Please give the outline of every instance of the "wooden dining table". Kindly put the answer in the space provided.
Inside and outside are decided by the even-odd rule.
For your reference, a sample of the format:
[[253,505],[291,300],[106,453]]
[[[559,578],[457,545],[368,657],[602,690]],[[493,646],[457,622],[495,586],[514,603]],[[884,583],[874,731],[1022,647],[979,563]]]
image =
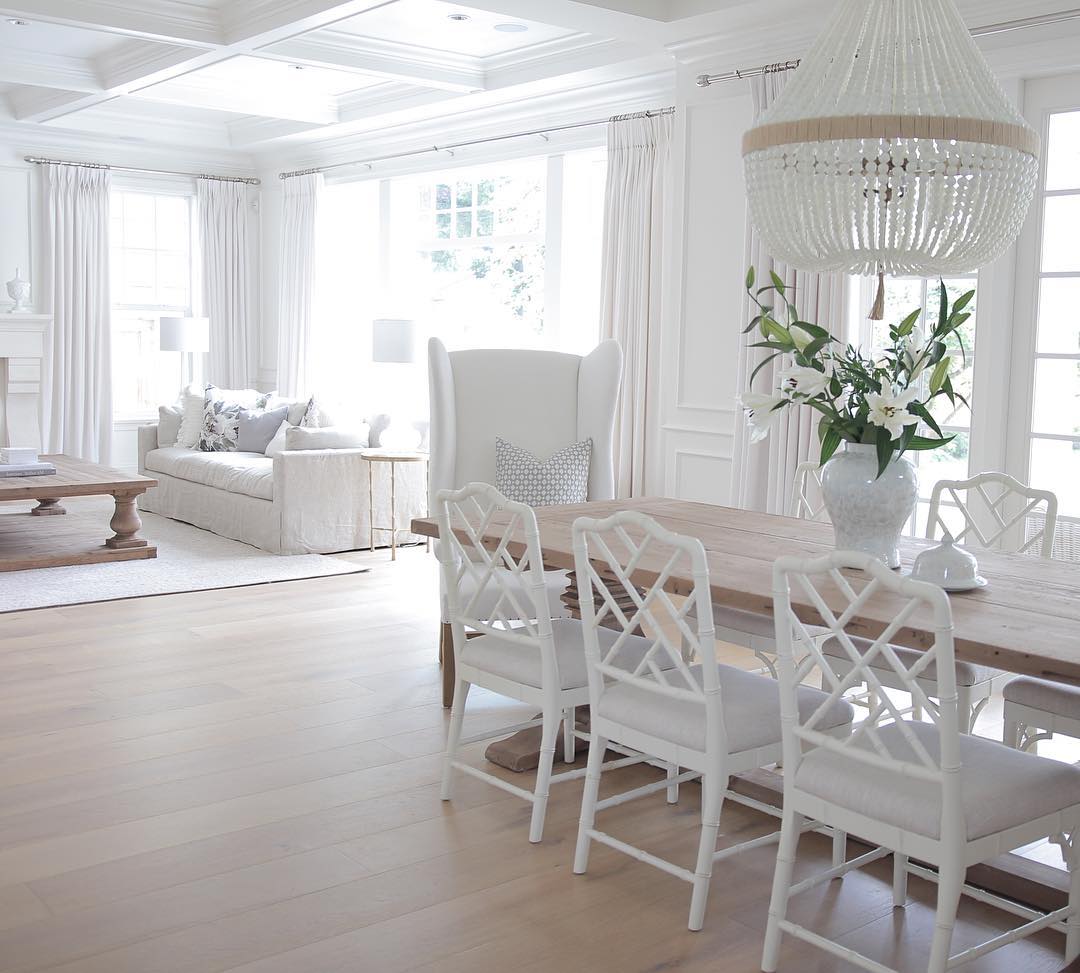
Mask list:
[[[978,551],[979,571],[990,582],[985,588],[950,595],[957,658],[1007,671],[1080,685],[1080,564],[1027,556]],[[771,616],[774,561],[782,555],[819,556],[834,549],[833,529],[827,524],[683,500],[653,497],[535,508],[545,567],[573,571],[572,524],[581,516],[600,518],[628,508],[647,514],[672,531],[700,539],[708,556],[713,603]],[[1063,887],[1057,870],[1009,854],[984,874],[986,885],[1046,908],[1060,899]],[[852,619],[849,632],[875,638],[893,621],[901,604],[899,597],[881,591],[865,601]],[[891,641],[921,649],[931,644],[930,619],[915,613]],[[645,556],[630,579],[646,588],[656,579],[661,561]],[[901,542],[902,570],[909,570],[916,556],[934,542],[906,537]],[[823,621],[814,607],[793,591],[792,608],[807,624]],[[825,584],[819,588],[830,610],[841,612],[849,603],[839,588]],[[693,580],[674,571],[666,584],[674,594],[690,592]],[[451,698],[455,677],[452,652],[445,652],[443,662],[444,687]],[[436,538],[438,524],[430,517],[413,520],[412,532]],[[493,517],[486,540],[499,541],[505,520]],[[578,602],[574,577],[563,599],[573,608]],[[859,572],[849,572],[849,582],[857,592],[866,581]],[[519,556],[525,544],[522,536],[508,544],[511,555]]]

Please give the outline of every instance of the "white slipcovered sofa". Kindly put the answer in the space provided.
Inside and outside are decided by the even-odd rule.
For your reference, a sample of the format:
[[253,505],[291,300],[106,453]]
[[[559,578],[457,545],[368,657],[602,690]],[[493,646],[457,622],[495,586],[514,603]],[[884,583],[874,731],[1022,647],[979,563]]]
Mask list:
[[[180,446],[158,446],[157,424],[141,426],[138,431],[139,473],[158,479],[158,485],[139,497],[139,507],[275,553],[331,553],[369,547],[369,464],[362,459],[364,449],[288,450],[274,457],[252,452],[205,452]],[[396,521],[399,544],[419,539],[405,530],[413,517],[423,516],[427,511],[425,472],[422,462],[396,465]],[[377,527],[390,524],[390,463],[375,463],[371,468]],[[389,544],[389,531],[375,533],[375,546]]]

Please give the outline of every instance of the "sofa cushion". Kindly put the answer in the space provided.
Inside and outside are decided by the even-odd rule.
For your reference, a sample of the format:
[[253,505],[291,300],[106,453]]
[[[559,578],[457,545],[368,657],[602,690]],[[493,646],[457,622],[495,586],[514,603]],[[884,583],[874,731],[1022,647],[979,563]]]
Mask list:
[[145,465],[147,470],[198,483],[232,493],[241,494],[268,501],[273,499],[273,459],[261,454],[235,451],[223,452],[192,451],[183,447],[174,446],[153,450],[147,454]]

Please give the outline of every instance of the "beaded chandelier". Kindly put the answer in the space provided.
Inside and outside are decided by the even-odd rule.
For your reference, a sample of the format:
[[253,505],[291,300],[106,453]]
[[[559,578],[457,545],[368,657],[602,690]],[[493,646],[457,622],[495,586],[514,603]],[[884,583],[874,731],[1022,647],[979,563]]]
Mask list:
[[1040,139],[1009,101],[972,38],[952,0],[841,0],[826,28],[776,101],[744,136],[743,155],[751,220],[774,257],[802,270],[921,276],[970,272],[998,258],[1019,234],[1035,189]]

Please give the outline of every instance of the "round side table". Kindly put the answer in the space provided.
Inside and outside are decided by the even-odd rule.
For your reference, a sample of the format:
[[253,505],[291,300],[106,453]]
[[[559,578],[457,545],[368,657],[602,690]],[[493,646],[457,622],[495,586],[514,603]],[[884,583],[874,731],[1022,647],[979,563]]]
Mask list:
[[[374,536],[376,531],[388,531],[390,535],[391,558],[396,561],[396,466],[400,463],[414,463],[421,462],[425,464],[425,485],[429,474],[429,454],[415,451],[405,451],[374,448],[363,452],[362,457],[368,464],[369,494],[369,545],[371,552],[375,550]],[[390,465],[391,506],[390,527],[378,526],[375,523],[375,510],[373,486],[374,463],[386,463]],[[426,543],[426,549],[430,552],[430,538]]]

